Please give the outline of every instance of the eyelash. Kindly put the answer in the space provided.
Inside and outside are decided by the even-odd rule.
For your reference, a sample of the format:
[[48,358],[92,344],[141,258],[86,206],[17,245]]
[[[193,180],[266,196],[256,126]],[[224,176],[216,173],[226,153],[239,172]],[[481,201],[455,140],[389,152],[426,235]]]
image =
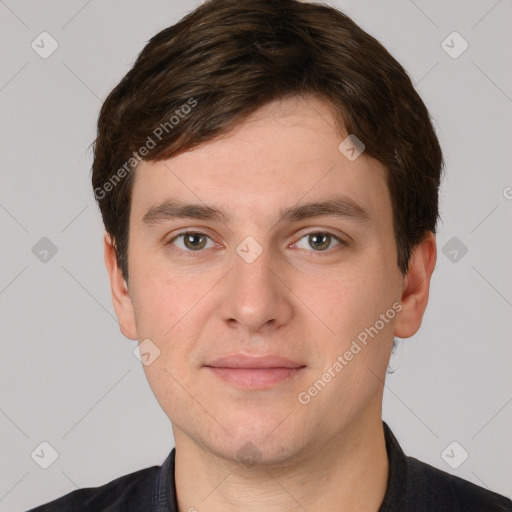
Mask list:
[[[188,234],[195,234],[205,236],[211,240],[213,240],[206,233],[191,229],[187,229],[173,236],[165,245],[172,247],[172,251],[186,257],[193,258],[197,255],[204,252],[204,249],[195,251],[176,248],[173,244],[175,240]],[[348,243],[336,235],[328,231],[320,230],[315,230],[304,234],[292,245],[295,245],[304,238],[313,234],[319,234],[328,235],[338,242],[341,246],[348,247]],[[322,251],[316,251],[312,250],[306,252],[311,252],[321,254],[330,252],[336,248],[332,248]]]

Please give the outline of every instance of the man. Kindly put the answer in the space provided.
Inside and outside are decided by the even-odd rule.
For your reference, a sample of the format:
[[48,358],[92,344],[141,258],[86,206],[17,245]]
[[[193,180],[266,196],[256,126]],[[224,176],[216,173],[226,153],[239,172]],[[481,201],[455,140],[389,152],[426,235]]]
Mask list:
[[436,229],[442,154],[427,110],[401,65],[375,40],[343,14],[326,6],[287,0],[209,0],[178,23],[155,35],[101,108],[95,145],[92,182],[105,224],[105,257],[116,312],[123,335],[139,341],[145,373],[158,402],[171,420],[176,446],[161,467],[151,467],[119,478],[100,487],[77,490],[35,511],[368,511],[512,511],[511,500],[405,456],[393,434],[381,418],[384,381],[394,337],[407,338],[418,332],[427,304],[430,280],[436,261]]

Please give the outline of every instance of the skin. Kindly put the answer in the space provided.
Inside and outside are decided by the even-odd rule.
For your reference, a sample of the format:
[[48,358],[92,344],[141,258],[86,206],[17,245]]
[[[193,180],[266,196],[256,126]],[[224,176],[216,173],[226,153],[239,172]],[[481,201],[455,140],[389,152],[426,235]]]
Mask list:
[[[394,336],[406,339],[418,331],[428,300],[430,278],[436,262],[436,237],[430,232],[414,250],[407,276],[399,272],[392,223],[392,209],[382,164],[364,154],[350,162],[337,148],[348,134],[338,134],[329,106],[319,99],[293,97],[269,103],[222,137],[165,161],[141,163],[135,174],[129,230],[129,285],[122,278],[109,237],[105,235],[105,261],[110,277],[113,302],[123,335],[131,339],[152,340],[161,354],[143,370],[160,405],[171,420],[176,447],[176,485],[179,510],[238,511],[340,511],[377,511],[384,497],[388,478],[388,463],[381,417],[383,388]],[[307,366],[293,377],[265,390],[240,389],[220,379],[202,366],[216,358],[237,353],[252,355],[280,354]],[[368,211],[368,221],[325,216],[278,224],[279,209],[329,197],[344,194]],[[141,220],[147,211],[172,196],[191,203],[206,203],[227,209],[233,217],[228,225],[213,220],[169,219],[148,226]],[[403,307],[325,387],[305,405],[298,400],[350,346],[356,336],[374,323],[396,303]],[[208,235],[205,247],[196,252],[184,243],[184,237],[173,238],[186,227]],[[255,239],[263,252],[249,264],[235,250],[248,235]],[[327,232],[349,243],[342,246],[334,237],[319,249],[308,235]],[[260,458],[250,463],[241,462],[239,452],[249,442]]]

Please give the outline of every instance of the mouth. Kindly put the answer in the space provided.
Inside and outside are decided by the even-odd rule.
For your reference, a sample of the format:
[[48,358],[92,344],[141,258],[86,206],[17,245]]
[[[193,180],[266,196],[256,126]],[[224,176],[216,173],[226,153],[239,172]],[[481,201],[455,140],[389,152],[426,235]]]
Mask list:
[[306,368],[306,366],[290,359],[274,355],[262,357],[254,357],[243,355],[235,355],[218,359],[205,366],[212,374],[223,381],[244,389],[263,389],[270,388],[278,384],[286,381],[294,377]]
[[262,389],[269,388],[288,380],[302,371],[306,367],[296,368],[234,368],[212,367],[205,367],[209,370],[223,381],[228,382],[242,388],[251,389]]

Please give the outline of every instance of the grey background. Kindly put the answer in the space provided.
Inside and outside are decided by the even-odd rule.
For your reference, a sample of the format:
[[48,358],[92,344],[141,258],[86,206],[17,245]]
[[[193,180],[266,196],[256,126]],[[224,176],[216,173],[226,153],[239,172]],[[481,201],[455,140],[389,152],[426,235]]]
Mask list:
[[[140,363],[132,353],[137,344],[122,337],[113,310],[102,251],[102,226],[90,185],[91,145],[101,102],[125,74],[149,38],[197,6],[199,1],[56,1],[0,0],[0,58],[1,157],[0,220],[2,247],[0,254],[0,318],[2,331],[0,365],[0,511],[19,512],[79,488],[100,485],[126,473],[163,462],[173,445],[171,426],[149,388]],[[511,0],[392,0],[379,1],[343,0],[328,2],[342,9],[390,50],[409,72],[435,120],[447,163],[441,194],[442,223],[438,235],[438,263],[432,279],[430,303],[419,334],[403,342],[390,364],[397,370],[387,378],[383,414],[407,453],[449,472],[506,495],[512,496],[512,388],[511,365],[512,251],[511,244],[512,176],[510,171],[512,123]],[[58,451],[58,459],[47,469],[42,469],[30,455],[45,440]],[[43,30],[49,32],[60,47],[45,60],[30,47]],[[469,458],[455,470],[440,455],[454,440],[469,453]],[[455,30],[469,43],[469,48],[455,60],[440,45]],[[43,263],[32,250],[43,236],[51,240],[58,250]],[[453,461],[462,453],[458,447],[450,454]]]

